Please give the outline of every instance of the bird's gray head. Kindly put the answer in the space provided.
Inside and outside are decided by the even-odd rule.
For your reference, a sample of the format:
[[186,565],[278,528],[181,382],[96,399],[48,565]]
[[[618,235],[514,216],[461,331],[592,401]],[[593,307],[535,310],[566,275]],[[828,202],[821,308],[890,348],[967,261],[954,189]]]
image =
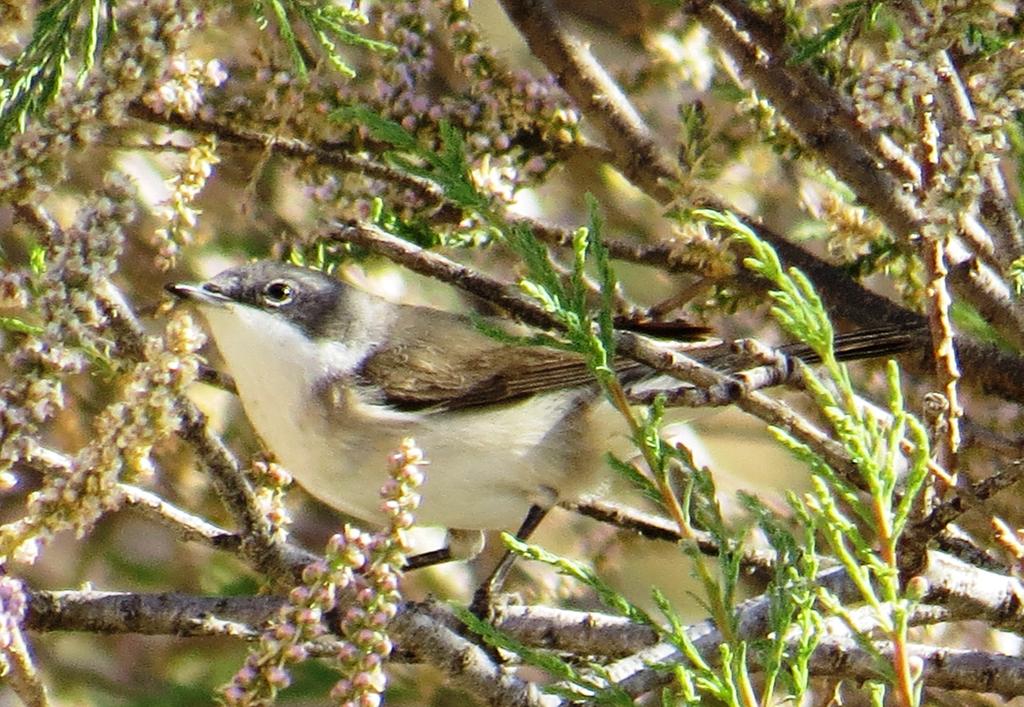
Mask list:
[[228,269],[200,284],[170,284],[166,289],[181,299],[191,301],[207,311],[226,308],[241,308],[262,312],[279,321],[285,321],[298,329],[310,340],[332,339],[345,340],[374,328],[371,320],[379,315],[377,303],[386,306],[383,301],[356,290],[321,272],[277,261],[260,261]]

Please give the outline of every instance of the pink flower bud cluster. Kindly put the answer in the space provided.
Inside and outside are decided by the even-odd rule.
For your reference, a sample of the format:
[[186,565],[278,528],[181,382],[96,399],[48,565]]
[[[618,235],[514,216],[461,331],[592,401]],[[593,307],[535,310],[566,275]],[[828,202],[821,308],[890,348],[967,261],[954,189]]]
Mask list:
[[405,564],[406,532],[413,522],[412,513],[420,501],[416,491],[422,480],[423,455],[411,440],[405,440],[390,460],[391,477],[382,490],[382,505],[390,521],[385,529],[373,535],[349,525],[329,539],[322,558],[304,567],[299,585],[290,590],[288,603],[261,636],[258,647],[251,652],[242,667],[221,693],[227,705],[245,705],[263,703],[289,684],[287,665],[307,659],[310,643],[325,636],[329,626],[338,634],[337,663],[342,676],[331,692],[333,699],[343,705],[378,706],[387,681],[383,666],[393,647],[386,627],[398,611],[400,568]]

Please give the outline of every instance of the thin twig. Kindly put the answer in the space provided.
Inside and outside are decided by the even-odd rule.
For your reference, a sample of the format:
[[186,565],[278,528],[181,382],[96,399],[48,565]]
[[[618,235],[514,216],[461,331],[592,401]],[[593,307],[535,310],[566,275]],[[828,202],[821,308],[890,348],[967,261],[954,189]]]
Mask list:
[[153,492],[131,485],[121,483],[117,488],[123,503],[129,507],[173,530],[179,538],[185,541],[198,542],[213,548],[235,553],[239,552],[241,543],[240,537],[168,502]]
[[324,143],[313,145],[302,140],[263,132],[221,120],[208,120],[197,117],[186,118],[178,114],[164,115],[153,111],[138,100],[128,106],[128,114],[135,118],[172,128],[213,134],[222,142],[250,147],[261,151],[269,150],[276,154],[303,159],[312,158],[322,165],[333,167],[343,172],[359,173],[388,182],[409,190],[428,203],[440,206],[444,204],[441,192],[433,183],[387,166],[379,162],[355,155],[353,145]]
[[[580,514],[638,534],[645,538],[677,543],[682,539],[675,524],[665,518],[614,503],[592,498],[586,498],[579,501],[563,502],[561,505]],[[749,549],[744,552],[740,562],[744,570],[760,580],[766,581],[770,578],[775,566],[775,556],[773,552]],[[708,556],[718,556],[722,550],[720,544],[708,533],[697,531],[695,538],[697,549]]]
[[1018,459],[1007,463],[1003,469],[976,483],[968,489],[961,488],[956,495],[932,509],[925,518],[909,525],[902,535],[901,542],[909,548],[918,547],[922,548],[938,534],[968,511],[976,509],[982,501],[990,499],[997,493],[1019,482],[1024,476],[1024,461]]
[[682,176],[677,165],[657,143],[652,132],[614,81],[590,53],[587,45],[568,32],[547,0],[500,0],[506,13],[526,40],[533,54],[540,59],[595,126],[607,143],[615,159],[613,164],[646,192],[662,203],[670,201],[674,196],[670,183],[678,181]]
[[992,271],[975,259],[969,258],[956,263],[949,268],[948,281],[963,300],[977,310],[979,315],[1018,349],[1024,349],[1024,305],[1012,296],[1005,282],[996,277]]

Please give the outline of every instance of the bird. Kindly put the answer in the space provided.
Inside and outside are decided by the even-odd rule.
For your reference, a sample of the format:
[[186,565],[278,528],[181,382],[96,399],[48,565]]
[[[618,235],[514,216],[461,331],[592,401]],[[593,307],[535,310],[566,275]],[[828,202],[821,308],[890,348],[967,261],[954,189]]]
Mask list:
[[[392,302],[313,269],[265,259],[230,268],[203,282],[169,284],[169,293],[198,307],[233,379],[246,416],[266,445],[306,491],[331,507],[374,525],[383,522],[379,490],[387,479],[387,458],[403,438],[413,437],[430,461],[416,518],[418,524],[443,526],[451,531],[449,546],[433,554],[434,560],[473,554],[481,549],[480,530],[514,530],[526,537],[553,504],[599,488],[606,476],[603,458],[611,443],[628,441],[625,424],[603,397],[582,355],[561,349],[521,346],[484,334],[469,316],[432,308]],[[851,356],[893,353],[910,346],[911,338],[867,334],[851,336],[848,348]],[[615,366],[626,381],[649,379],[655,372],[626,359]]]

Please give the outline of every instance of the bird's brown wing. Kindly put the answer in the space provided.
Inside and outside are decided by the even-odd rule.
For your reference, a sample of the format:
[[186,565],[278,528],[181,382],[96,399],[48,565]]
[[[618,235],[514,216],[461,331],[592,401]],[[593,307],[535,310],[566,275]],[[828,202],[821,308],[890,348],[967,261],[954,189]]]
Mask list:
[[[494,346],[476,350],[471,356],[453,355],[451,348],[426,343],[382,348],[369,358],[360,371],[360,378],[382,392],[382,402],[399,409],[411,410],[428,408],[454,410],[512,402],[530,395],[594,383],[593,375],[580,355],[549,348],[512,346],[495,342]],[[637,363],[622,361],[623,369],[639,367]]]

